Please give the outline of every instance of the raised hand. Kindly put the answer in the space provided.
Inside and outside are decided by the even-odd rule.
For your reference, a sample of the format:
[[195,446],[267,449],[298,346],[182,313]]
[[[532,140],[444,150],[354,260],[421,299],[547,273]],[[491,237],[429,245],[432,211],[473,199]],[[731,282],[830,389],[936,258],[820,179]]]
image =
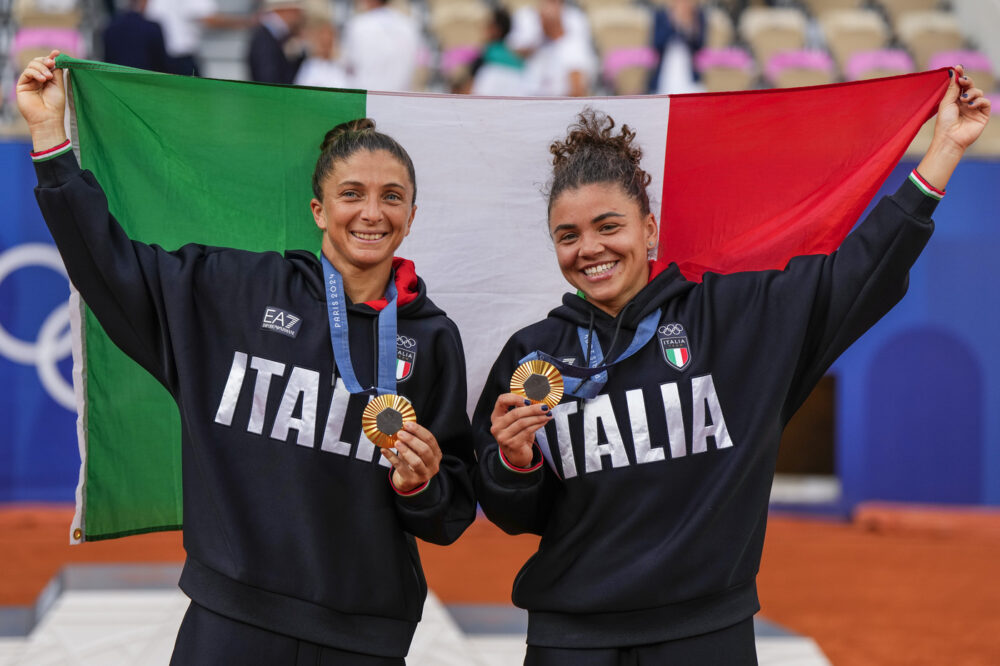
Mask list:
[[16,102],[20,112],[27,122],[36,152],[58,145],[66,140],[64,125],[65,105],[65,90],[62,70],[55,68],[55,58],[60,52],[54,49],[48,56],[42,56],[32,59],[18,78],[16,85]]

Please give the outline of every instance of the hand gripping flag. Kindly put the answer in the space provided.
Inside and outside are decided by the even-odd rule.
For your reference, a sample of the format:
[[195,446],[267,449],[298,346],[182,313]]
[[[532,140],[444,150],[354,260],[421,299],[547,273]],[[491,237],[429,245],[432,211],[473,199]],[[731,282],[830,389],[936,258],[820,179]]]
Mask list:
[[[133,238],[170,249],[191,242],[256,250],[318,249],[320,237],[309,212],[311,174],[324,132],[344,120],[368,116],[409,151],[417,168],[418,192],[416,224],[398,253],[414,260],[434,299],[459,324],[468,358],[470,400],[474,400],[500,347],[513,331],[544,316],[566,290],[547,233],[544,189],[550,170],[548,144],[562,136],[583,105],[590,105],[637,131],[661,224],[660,255],[695,280],[704,272],[782,268],[793,255],[834,251],[922,125],[932,115],[949,79],[946,70],[856,83],[798,89],[675,96],[573,99],[484,98],[299,88],[164,75],[59,56],[58,65],[70,70],[71,128],[82,167],[92,170],[107,192],[112,211]],[[110,342],[91,313],[76,298],[74,378],[80,417],[78,430],[82,462],[71,541],[94,540],[180,527],[182,520],[179,416],[168,393]]]

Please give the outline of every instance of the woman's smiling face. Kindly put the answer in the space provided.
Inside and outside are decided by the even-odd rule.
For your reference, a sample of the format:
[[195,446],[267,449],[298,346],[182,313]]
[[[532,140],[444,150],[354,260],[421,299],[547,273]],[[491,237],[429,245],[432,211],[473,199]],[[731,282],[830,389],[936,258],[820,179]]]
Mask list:
[[363,270],[391,262],[393,255],[409,232],[416,208],[413,204],[414,188],[405,166],[390,153],[384,150],[371,151],[360,150],[347,158],[336,162],[322,184],[322,201],[314,199],[310,202],[316,225],[323,230],[322,251],[341,272],[350,267]]
[[648,251],[656,244],[657,226],[653,214],[642,215],[638,202],[627,194],[621,186],[611,183],[595,183],[564,191],[553,202],[549,215],[549,227],[561,271],[569,283],[584,293],[589,301],[602,310],[613,316],[646,285],[649,276]]

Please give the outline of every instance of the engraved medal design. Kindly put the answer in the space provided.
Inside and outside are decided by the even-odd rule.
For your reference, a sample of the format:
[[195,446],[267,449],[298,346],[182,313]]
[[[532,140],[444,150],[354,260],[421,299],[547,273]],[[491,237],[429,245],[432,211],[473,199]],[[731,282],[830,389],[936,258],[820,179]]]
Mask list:
[[404,397],[393,394],[383,394],[373,398],[365,408],[362,417],[362,425],[363,431],[367,438],[377,446],[384,448],[390,448],[395,444],[398,432],[402,429],[404,423],[416,421],[416,416],[412,404]]
[[521,364],[514,372],[510,384],[511,392],[531,400],[533,404],[543,403],[552,408],[558,405],[562,398],[564,390],[563,379],[559,371],[550,363],[540,360],[532,360]]

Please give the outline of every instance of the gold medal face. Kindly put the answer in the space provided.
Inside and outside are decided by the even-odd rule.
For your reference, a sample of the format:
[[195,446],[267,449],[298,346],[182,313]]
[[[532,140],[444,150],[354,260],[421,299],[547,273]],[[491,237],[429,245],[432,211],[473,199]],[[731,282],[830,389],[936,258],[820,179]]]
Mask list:
[[404,423],[416,421],[416,415],[411,403],[404,397],[393,394],[378,395],[370,401],[363,412],[362,421],[363,432],[371,442],[382,448],[390,448],[395,444],[398,432],[402,429]]
[[511,392],[531,400],[533,404],[543,403],[553,408],[560,403],[564,390],[562,376],[554,366],[546,361],[532,360],[521,364],[515,371],[511,379],[510,386]]

